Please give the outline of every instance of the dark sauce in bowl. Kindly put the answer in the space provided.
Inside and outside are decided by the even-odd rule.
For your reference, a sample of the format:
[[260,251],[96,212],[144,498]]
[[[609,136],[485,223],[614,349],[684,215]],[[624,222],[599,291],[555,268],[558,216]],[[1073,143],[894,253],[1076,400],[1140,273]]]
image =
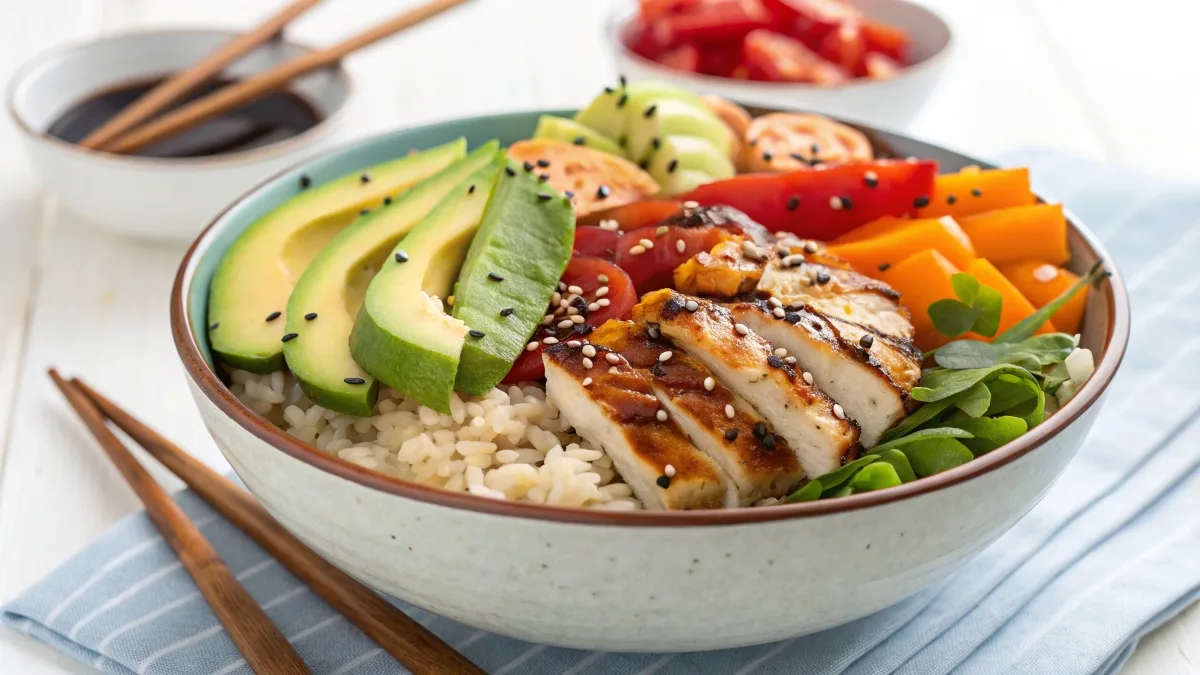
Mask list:
[[[273,144],[296,136],[310,129],[322,121],[320,114],[309,102],[292,92],[280,91],[270,93],[180,133],[132,153],[137,156],[163,158],[188,158],[240,152]],[[108,120],[160,83],[161,78],[128,83],[96,94],[71,107],[54,122],[47,131],[48,135],[73,144],[82,140]],[[214,80],[197,89],[192,95],[174,107],[209,94],[229,84],[230,80]]]

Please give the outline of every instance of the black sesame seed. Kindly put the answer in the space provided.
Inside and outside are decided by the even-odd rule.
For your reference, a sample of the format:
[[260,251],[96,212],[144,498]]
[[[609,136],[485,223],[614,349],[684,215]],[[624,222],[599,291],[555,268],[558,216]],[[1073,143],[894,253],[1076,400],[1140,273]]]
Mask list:
[[859,342],[860,346],[864,349],[870,349],[874,342],[874,336],[870,334],[865,334],[860,338]]
[[820,151],[819,144],[813,143],[810,148],[811,155],[815,156],[819,154]]
[[623,75],[619,75],[619,82],[621,87],[623,88],[627,86],[627,77],[622,74]]
[[778,368],[782,368],[785,364],[782,358],[773,354],[768,357],[768,364],[773,367]]
[[383,205],[388,205],[392,204],[393,200],[394,199],[390,196],[386,196],[383,200]]
[[660,487],[664,489],[670,488],[671,481],[671,477],[665,474],[658,477],[656,484]]
[[760,420],[754,424],[753,428],[753,432],[756,437],[762,438],[766,435],[768,431],[764,421]]
[[800,198],[797,196],[793,196],[788,199],[787,205],[787,211],[795,211],[798,207],[800,203]]
[[394,256],[397,263],[403,263],[408,261],[409,257],[407,253],[403,251],[397,251]]
[[468,194],[473,194],[476,188],[477,187],[473,184],[469,186],[468,190]]
[[766,434],[761,440],[763,446],[765,450],[772,451],[776,449],[776,437],[772,434]]
[[678,159],[673,159],[667,164],[667,169],[668,173],[673,173],[677,170],[678,166]]
[[504,277],[494,272],[488,272],[487,278],[492,281],[499,282],[504,281]]
[[542,173],[544,174],[539,174],[538,179],[538,183],[543,183],[548,181],[550,177],[549,174]]
[[371,212],[370,209],[364,209],[360,210],[360,217],[368,215]]
[[500,312],[500,316],[505,317],[511,316],[515,312],[515,308],[509,307],[501,310]]
[[763,152],[762,157],[763,161],[769,163],[773,160],[773,155],[769,152]]
[[794,312],[790,312],[785,314],[784,320],[790,324],[797,324],[800,320],[802,316],[798,313]]
[[618,138],[618,147],[624,148],[627,146],[628,140],[627,136],[623,135]]
[[913,204],[915,208],[923,208],[929,205],[931,199],[927,196],[923,195],[915,198]]
[[816,283],[819,285],[823,285],[829,282],[831,278],[829,274],[822,270],[817,272],[816,277]]
[[809,162],[810,167],[811,166],[817,166],[823,163],[823,160],[820,159],[816,157],[813,157]]
[[624,93],[618,98],[617,104],[616,104],[618,108],[622,108],[628,101],[628,95]]
[[652,117],[655,113],[657,109],[657,104],[651,104],[644,112],[644,117],[648,118]]
[[273,321],[281,316],[281,311],[275,311],[266,316],[266,321],[269,322]]
[[505,169],[506,176],[513,177],[516,175],[516,171],[510,166],[506,166]]
[[977,197],[981,197],[983,193],[982,194],[982,190],[978,188],[975,188],[971,190],[971,192],[972,196]]
[[572,191],[568,190],[564,192],[564,193],[567,199],[568,200],[572,199],[575,195],[576,194]]
[[654,137],[651,142],[652,147],[656,150],[660,148],[662,143],[660,138]]
[[602,200],[608,198],[610,195],[610,190],[607,185],[601,184],[597,189],[596,194],[596,198]]
[[344,378],[344,382],[348,384],[357,385],[365,384],[365,379],[358,377],[348,377]]
[[551,163],[548,159],[542,158],[536,161],[536,165],[539,167],[544,168],[550,167]]
[[605,88],[604,86],[604,92],[607,94],[611,94],[615,93],[616,90],[614,88],[606,86]]
[[658,377],[664,377],[666,373],[665,367],[660,363],[655,363],[651,368],[651,373]]
[[360,180],[362,184],[368,184],[371,180],[371,176],[369,172],[365,172],[360,176]]
[[311,321],[316,319],[319,315],[315,312],[311,312],[303,316],[306,321]]
[[724,437],[727,441],[731,442],[735,441],[738,437],[739,433],[738,429],[731,428],[724,431]]
[[649,165],[649,161],[648,159],[644,159],[639,162],[638,165],[643,171],[647,170]]
[[883,263],[878,266],[878,270],[881,272],[887,271],[890,267],[890,263]]
[[220,325],[219,322],[214,322],[209,326],[210,331],[214,331],[218,329]]
[[878,183],[878,178],[873,176],[864,176],[864,182],[868,187],[873,188],[877,187]]
[[583,136],[578,136],[573,140],[573,144],[577,146],[584,146],[586,143],[586,138]]
[[485,336],[485,332],[475,329],[469,329],[468,334],[472,337],[477,338],[481,338]]
[[849,196],[845,196],[841,197],[842,208],[847,211],[852,210],[853,206],[853,202]]
[[954,195],[948,195],[946,199],[946,201],[948,205],[952,205],[956,203],[957,199],[958,198]]
[[807,163],[808,160],[803,156],[798,153],[789,153],[790,158],[799,162]]
[[307,189],[311,184],[311,178],[305,174],[300,176],[299,183],[301,189]]
[[298,333],[289,333],[282,336],[281,341],[286,342],[290,341],[298,337]]
[[535,166],[532,162],[526,161],[522,163],[522,168],[527,172],[532,172]]
[[538,200],[543,202],[548,201],[554,197],[548,193],[538,193],[537,198]]

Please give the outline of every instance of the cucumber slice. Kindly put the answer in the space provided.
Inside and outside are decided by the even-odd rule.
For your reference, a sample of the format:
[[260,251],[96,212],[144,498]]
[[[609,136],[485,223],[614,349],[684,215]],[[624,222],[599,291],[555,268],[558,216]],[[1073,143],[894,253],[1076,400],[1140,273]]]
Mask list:
[[[597,97],[583,110],[574,117],[574,121],[592,129],[609,138],[617,141],[618,145],[624,147],[621,140],[627,133],[630,122],[635,115],[641,115],[652,102],[662,100],[675,100],[688,103],[700,109],[705,110],[699,96],[685,89],[658,82],[634,82],[621,89],[607,90]],[[626,156],[636,161],[642,158],[630,156],[626,150]]]
[[700,179],[700,173],[707,177],[701,184],[732,177],[736,174],[736,170],[730,158],[711,143],[701,138],[692,136],[669,136],[660,141],[659,147],[651,156],[647,169],[651,176],[663,187],[666,194],[678,194],[684,190],[676,191],[675,173],[688,172],[690,178],[678,184],[690,184]]
[[619,156],[623,156],[622,151],[613,140],[594,130],[573,120],[554,116],[545,115],[540,118],[532,138],[554,140],[592,148],[600,151]]
[[664,139],[670,136],[694,136],[708,141],[718,150],[727,156],[731,156],[734,140],[733,133],[726,124],[705,108],[684,101],[658,98],[635,114],[631,114],[626,132],[625,154],[633,161],[640,161],[648,157],[653,150],[654,138]]

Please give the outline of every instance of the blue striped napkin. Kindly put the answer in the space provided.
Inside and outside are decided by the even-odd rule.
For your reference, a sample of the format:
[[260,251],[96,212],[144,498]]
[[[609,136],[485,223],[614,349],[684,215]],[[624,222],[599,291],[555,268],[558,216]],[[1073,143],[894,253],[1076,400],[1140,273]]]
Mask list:
[[[1091,438],[1045,499],[1010,531],[941,586],[927,590],[883,612],[823,633],[763,646],[703,653],[655,655],[589,652],[539,646],[484,633],[410,606],[402,608],[493,675],[509,674],[789,674],[1106,674],[1118,671],[1141,637],[1200,598],[1200,391],[1200,300],[1200,191],[1050,153],[1026,152],[1008,157],[1006,163],[1031,165],[1041,192],[1068,204],[1106,240],[1126,275],[1135,303],[1133,342]],[[4,608],[4,623],[104,671],[123,674],[242,673],[251,672],[147,517],[133,515]],[[317,674],[389,674],[407,672],[195,496],[184,491],[177,499]]]

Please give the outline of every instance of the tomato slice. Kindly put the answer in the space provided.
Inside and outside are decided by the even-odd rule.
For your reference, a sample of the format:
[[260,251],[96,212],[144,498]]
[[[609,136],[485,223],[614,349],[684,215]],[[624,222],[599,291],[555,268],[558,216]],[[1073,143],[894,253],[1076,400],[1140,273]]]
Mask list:
[[688,72],[699,72],[701,63],[701,53],[698,47],[692,44],[684,44],[669,50],[658,57],[657,62],[672,69]]
[[666,16],[653,23],[653,27],[658,43],[671,46],[687,43],[726,42],[737,39],[756,29],[770,26],[773,20],[771,14],[765,9],[760,0],[710,0],[701,6],[681,14]]
[[[565,320],[568,315],[565,308],[552,306],[547,313],[556,315],[551,324],[539,326],[531,338],[537,345],[536,349],[523,351],[502,382],[509,384],[539,380],[545,376],[542,354],[547,336],[560,341],[582,339],[596,327],[611,319],[628,319],[637,300],[632,281],[624,271],[611,262],[599,258],[580,256],[571,259],[561,278],[561,283],[567,287],[575,286],[583,291],[573,305],[586,317],[585,322],[568,327],[559,328],[559,322]],[[597,306],[594,311],[587,309],[591,306]],[[606,289],[601,295],[600,288]]]
[[842,23],[825,37],[819,50],[822,57],[851,73],[861,73],[863,69],[863,61],[866,51],[866,43],[858,22],[853,19]]
[[525,165],[526,169],[545,177],[549,185],[570,197],[577,216],[608,208],[639,201],[659,191],[657,183],[644,171],[628,160],[595,149],[547,139],[522,140],[509,147],[508,156],[514,160]]
[[835,166],[819,165],[809,170],[772,174],[749,174],[704,185],[681,198],[695,201],[702,205],[728,205],[741,211],[770,230],[791,232],[801,237],[828,240],[835,238],[858,226],[884,216],[916,215],[917,205],[927,203],[933,188],[938,165],[933,161],[877,160],[872,162]]
[[662,17],[683,12],[703,3],[703,0],[639,0],[639,8],[641,16],[647,21],[653,21]]
[[910,40],[909,34],[901,28],[867,20],[863,22],[861,27],[867,50],[881,54],[902,65],[907,62],[908,51]]
[[815,48],[834,30],[846,21],[859,21],[863,18],[861,11],[850,4],[841,0],[763,0],[775,18],[776,23],[786,34],[804,41],[808,45]]
[[812,165],[869,161],[873,159],[873,150],[869,139],[856,129],[819,115],[796,113],[773,113],[754,118],[747,128],[744,137],[747,142],[738,158],[739,169],[744,172],[774,172],[805,169]]
[[574,243],[574,256],[583,256],[598,257],[607,260],[613,260],[621,234],[619,231],[592,226],[576,227]]
[[845,70],[827,61],[799,40],[767,30],[756,30],[746,36],[743,46],[743,58],[752,73],[767,81],[784,82],[810,82],[829,85],[843,82],[850,76]]
[[602,222],[609,220],[617,222],[619,229],[625,231],[635,229],[649,225],[656,225],[677,212],[679,208],[679,203],[675,201],[655,200],[647,200],[585,215],[577,218],[577,225],[584,226],[597,226]]
[[896,76],[903,66],[900,63],[888,56],[881,53],[873,52],[868,52],[864,60],[865,76],[872,79],[889,79]]

